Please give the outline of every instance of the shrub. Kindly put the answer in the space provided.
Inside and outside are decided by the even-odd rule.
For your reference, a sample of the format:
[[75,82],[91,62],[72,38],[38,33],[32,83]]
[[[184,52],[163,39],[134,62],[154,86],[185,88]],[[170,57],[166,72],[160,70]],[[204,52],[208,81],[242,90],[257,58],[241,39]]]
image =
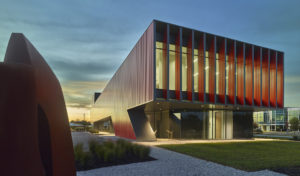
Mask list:
[[292,139],[296,141],[300,141],[300,136],[294,135]]
[[105,148],[103,155],[103,161],[106,162],[110,163],[111,162],[115,161],[115,155],[114,150],[109,148]]
[[89,143],[89,151],[94,154],[96,151],[98,146],[99,146],[97,141],[93,140],[90,140]]
[[126,157],[126,148],[124,148],[124,147],[120,145],[116,145],[115,151],[115,155],[117,159],[127,158]]
[[144,159],[148,157],[150,153],[150,148],[148,147],[142,146],[140,150],[140,159]]
[[85,152],[83,149],[83,144],[79,144],[74,147],[75,158],[76,166],[77,170],[85,170],[105,166],[110,165],[114,165],[120,163],[124,163],[140,161],[145,160],[149,158],[150,148],[148,147],[136,144],[131,144],[133,143],[123,140],[118,140],[115,142],[111,141],[107,141],[99,144],[96,140],[90,140],[89,143],[89,151]]
[[92,166],[91,154],[88,152],[84,152],[83,148],[83,144],[81,143],[77,144],[74,148],[75,160],[76,168],[81,170],[83,169],[90,168],[91,164]]
[[105,143],[104,141],[102,145],[107,148],[114,148],[115,144],[111,141],[105,141]]

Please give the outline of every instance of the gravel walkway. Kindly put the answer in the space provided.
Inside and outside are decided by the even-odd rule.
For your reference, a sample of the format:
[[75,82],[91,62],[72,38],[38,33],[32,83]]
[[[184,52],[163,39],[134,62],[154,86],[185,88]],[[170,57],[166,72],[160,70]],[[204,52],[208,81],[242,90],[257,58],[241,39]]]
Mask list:
[[77,172],[78,176],[133,176],[139,176],[174,175],[183,176],[187,175],[198,176],[219,176],[246,175],[257,176],[262,175],[264,176],[283,175],[278,173],[267,170],[260,171],[254,172],[249,172],[243,171],[211,162],[199,159],[193,157],[170,151],[156,147],[151,147],[152,149],[150,155],[158,160],[153,161],[143,162],[124,165],[115,166],[96,169],[91,170],[87,171],[83,171]]

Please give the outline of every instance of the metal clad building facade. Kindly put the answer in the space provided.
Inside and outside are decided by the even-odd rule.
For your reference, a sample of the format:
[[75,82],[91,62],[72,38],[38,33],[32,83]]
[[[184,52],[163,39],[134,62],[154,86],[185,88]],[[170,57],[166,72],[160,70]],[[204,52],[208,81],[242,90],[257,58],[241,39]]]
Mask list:
[[91,114],[92,120],[95,121],[107,117],[111,117],[116,135],[132,139],[136,139],[136,137],[127,110],[138,105],[153,101],[154,97],[153,82],[154,84],[154,58],[153,52],[154,44],[154,24],[152,23],[145,32],[112,78],[109,82],[96,102]]
[[284,108],[284,69],[283,52],[278,51],[227,38],[174,25],[154,20],[140,39],[106,87],[97,101],[92,111],[92,119],[96,123],[107,117],[111,118],[116,135],[132,139],[151,140],[157,137],[166,138],[186,138],[221,139],[247,137],[251,136],[252,118],[254,111],[269,109]]

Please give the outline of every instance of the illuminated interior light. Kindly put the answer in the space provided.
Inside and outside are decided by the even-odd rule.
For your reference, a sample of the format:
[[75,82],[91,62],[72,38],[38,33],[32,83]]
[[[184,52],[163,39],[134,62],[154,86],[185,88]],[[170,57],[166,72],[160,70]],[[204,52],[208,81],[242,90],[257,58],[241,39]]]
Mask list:
[[197,76],[198,74],[199,73],[195,73],[194,76]]

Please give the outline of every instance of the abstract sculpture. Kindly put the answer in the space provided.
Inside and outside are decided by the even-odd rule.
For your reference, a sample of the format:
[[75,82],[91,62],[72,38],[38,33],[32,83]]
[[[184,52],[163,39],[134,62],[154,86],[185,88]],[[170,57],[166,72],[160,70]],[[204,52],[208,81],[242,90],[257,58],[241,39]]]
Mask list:
[[1,175],[7,175],[16,176],[23,175],[38,176],[42,175],[51,176],[69,176],[76,175],[74,160],[74,155],[67,113],[62,91],[59,82],[49,66],[39,53],[23,34],[13,33],[10,39],[5,56],[4,63],[0,63],[0,143],[0,169]]

